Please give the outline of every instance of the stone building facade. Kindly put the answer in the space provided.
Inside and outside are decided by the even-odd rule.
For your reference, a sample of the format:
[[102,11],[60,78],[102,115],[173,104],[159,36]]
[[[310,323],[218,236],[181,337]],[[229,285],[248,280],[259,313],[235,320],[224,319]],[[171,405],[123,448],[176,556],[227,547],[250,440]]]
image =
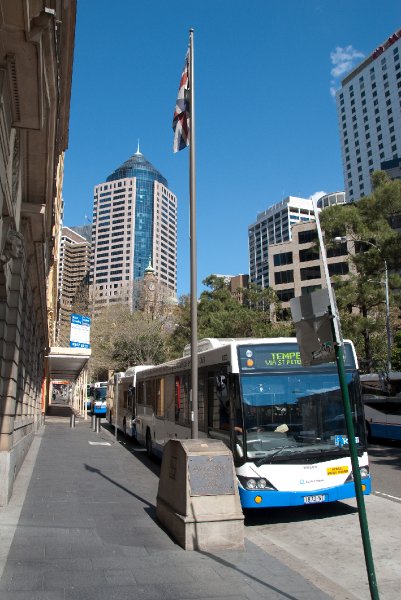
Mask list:
[[76,10],[76,0],[0,0],[0,506],[6,505],[11,496],[14,482],[36,431],[41,425],[48,397],[49,379],[46,369],[46,355],[54,342],[57,305],[57,254],[62,206],[63,154],[67,146]]
[[[290,299],[327,287],[325,278],[323,261],[319,249],[316,222],[298,223],[292,226],[292,240],[283,243],[269,245],[269,269],[271,286],[275,291],[281,304],[282,317],[290,316]],[[336,246],[326,248],[329,276],[342,276],[347,277],[349,273],[355,271],[353,264],[349,260],[349,255],[355,252],[353,241],[349,240]]]

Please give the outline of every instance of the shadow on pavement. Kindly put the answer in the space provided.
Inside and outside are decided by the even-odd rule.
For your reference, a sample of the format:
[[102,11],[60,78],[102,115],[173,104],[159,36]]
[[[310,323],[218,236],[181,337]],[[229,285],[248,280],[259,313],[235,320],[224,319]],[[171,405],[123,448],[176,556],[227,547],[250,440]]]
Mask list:
[[299,600],[299,596],[295,596],[291,595],[259,578],[252,574],[240,568],[233,563],[227,560],[217,556],[211,553],[203,551],[199,551],[199,553],[220,564],[228,568],[241,574],[255,582],[271,591],[278,593],[281,597],[286,598],[289,600]]
[[71,407],[64,403],[63,404],[59,403],[61,404],[53,404],[48,407],[46,414],[46,416],[59,417],[70,417],[72,411]]
[[250,509],[244,511],[246,526],[255,526],[263,524],[273,524],[298,522],[322,519],[336,517],[340,517],[358,512],[357,508],[341,502],[330,502],[330,503],[311,506],[286,507],[262,509]]
[[398,440],[390,441],[392,440],[377,440],[368,445],[368,455],[373,458],[375,458],[375,464],[380,464],[387,465],[395,469],[401,469],[401,442]]
[[140,496],[111,478],[104,474],[100,469],[92,467],[84,462],[84,466],[87,471],[97,474],[114,485],[127,493],[146,505],[147,509],[145,509],[152,518],[156,521],[156,507],[151,503],[144,498]]
[[[149,458],[146,453],[146,449],[142,446],[133,438],[118,431],[117,442],[126,450],[135,456],[138,461],[139,461],[153,473],[159,477],[160,476],[161,460],[156,457]],[[102,427],[112,435],[114,436],[115,432],[114,426],[106,422],[102,423]]]
[[[306,506],[272,508],[264,509],[243,509],[245,518],[244,525],[250,527],[265,524],[286,523],[307,521],[335,517],[340,517],[349,514],[358,513],[357,508],[341,502],[329,502],[331,503]],[[118,431],[118,443],[134,456],[139,461],[147,468],[159,477],[161,468],[161,461],[157,458],[149,458],[146,453],[146,450],[134,439]],[[106,422],[101,426],[114,436],[114,427]],[[128,489],[127,493],[131,493]]]

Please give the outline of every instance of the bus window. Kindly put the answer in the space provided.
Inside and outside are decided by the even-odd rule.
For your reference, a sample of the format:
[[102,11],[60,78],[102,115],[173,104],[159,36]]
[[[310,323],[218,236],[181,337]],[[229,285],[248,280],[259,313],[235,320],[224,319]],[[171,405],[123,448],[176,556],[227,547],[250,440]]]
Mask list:
[[135,389],[131,384],[128,389],[127,396],[127,406],[130,411],[133,412],[134,408],[134,401]]
[[189,392],[188,375],[189,374],[185,373],[179,376],[176,376],[175,405],[175,411],[176,423],[182,425],[188,426],[190,424],[189,413],[190,415],[189,398]]
[[156,401],[157,389],[156,384],[157,384],[156,380],[153,379],[146,382],[146,399],[145,404],[153,409],[154,413],[156,409]]
[[228,430],[230,421],[230,411],[228,395],[228,382],[226,374],[221,372],[209,371],[208,374],[208,425],[210,429]]
[[137,383],[137,403],[141,405],[144,405],[145,403],[145,382],[141,382],[143,381]]
[[179,422],[180,417],[181,405],[181,389],[180,376],[176,375],[178,376],[175,376],[175,422]]
[[156,402],[156,416],[160,417],[164,417],[164,379],[162,378],[156,382],[157,391]]

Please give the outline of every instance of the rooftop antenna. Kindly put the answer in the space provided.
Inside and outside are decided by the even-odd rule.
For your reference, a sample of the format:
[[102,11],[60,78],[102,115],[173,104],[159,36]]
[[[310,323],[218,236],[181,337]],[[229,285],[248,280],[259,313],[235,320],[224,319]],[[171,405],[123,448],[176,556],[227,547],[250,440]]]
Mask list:
[[140,152],[140,150],[139,137],[138,140],[137,150],[135,154],[136,155],[142,154]]

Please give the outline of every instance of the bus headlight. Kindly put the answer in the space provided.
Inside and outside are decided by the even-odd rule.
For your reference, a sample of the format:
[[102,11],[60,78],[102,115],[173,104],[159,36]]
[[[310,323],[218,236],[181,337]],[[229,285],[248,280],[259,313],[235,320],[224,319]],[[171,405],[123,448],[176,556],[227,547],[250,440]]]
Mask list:
[[242,476],[238,476],[238,479],[244,488],[250,490],[275,490],[276,488],[265,478],[256,478],[258,477],[251,478]]

